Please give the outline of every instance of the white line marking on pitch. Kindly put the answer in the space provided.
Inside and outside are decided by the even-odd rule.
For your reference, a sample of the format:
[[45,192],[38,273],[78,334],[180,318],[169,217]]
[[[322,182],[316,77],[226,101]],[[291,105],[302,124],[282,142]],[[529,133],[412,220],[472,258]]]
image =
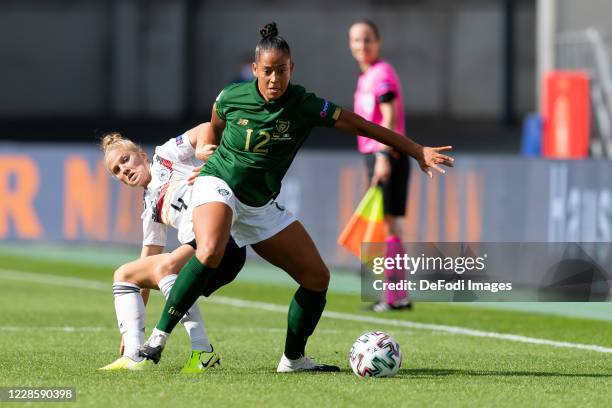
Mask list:
[[[347,321],[369,323],[446,333],[503,340],[538,345],[543,345],[561,348],[571,348],[606,353],[612,353],[612,348],[605,347],[598,345],[574,343],[529,337],[525,336],[477,330],[461,327],[422,323],[400,320],[382,318],[330,311],[324,311],[323,316],[328,318]],[[0,269],[0,278],[52,285],[98,290],[111,291],[111,285],[85,279],[59,276],[55,275],[46,275],[12,270]],[[220,296],[216,296],[205,301],[207,302],[280,313],[287,313],[288,307],[276,304],[245,300]]]
[[[266,328],[244,327],[219,327],[215,329],[215,332],[233,332],[272,333],[286,333],[287,329],[286,327],[282,328]],[[332,329],[317,328],[316,331],[318,333],[337,334],[346,332],[344,330]],[[411,332],[402,332],[405,333],[413,333]]]
[[11,332],[24,331],[50,331],[75,332],[98,332],[108,330],[116,331],[116,328],[98,327],[83,327],[61,326],[0,326],[0,331],[7,331]]
[[[612,349],[597,345],[593,345],[556,341],[552,340],[535,338],[518,335],[489,332],[454,326],[422,323],[360,315],[330,311],[324,311],[323,316],[329,318],[357,322],[371,323],[390,326],[404,327],[408,328],[433,331],[477,337],[484,337],[502,340],[564,348],[572,348],[599,352],[604,353],[612,353]],[[287,313],[287,307],[274,304],[217,296],[206,301],[210,302],[217,303],[239,307],[249,308],[282,313]]]

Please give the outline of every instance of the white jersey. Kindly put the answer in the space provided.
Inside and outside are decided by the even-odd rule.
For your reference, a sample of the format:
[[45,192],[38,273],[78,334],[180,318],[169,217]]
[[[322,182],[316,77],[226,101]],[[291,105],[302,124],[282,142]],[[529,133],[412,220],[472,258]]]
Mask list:
[[192,209],[189,205],[192,193],[192,186],[187,185],[186,180],[192,172],[193,168],[199,165],[195,158],[195,150],[191,144],[187,133],[171,139],[162,145],[156,147],[151,166],[151,181],[146,188],[144,196],[144,211],[142,215],[143,231],[143,245],[153,245],[166,246],[168,225],[178,230],[178,239],[180,243],[185,244],[195,239],[192,223]]

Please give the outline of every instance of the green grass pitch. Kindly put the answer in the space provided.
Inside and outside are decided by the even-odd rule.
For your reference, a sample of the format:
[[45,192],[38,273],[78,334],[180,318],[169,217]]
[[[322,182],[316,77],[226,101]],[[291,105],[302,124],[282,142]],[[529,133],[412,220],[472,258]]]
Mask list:
[[[119,339],[114,313],[111,286],[112,268],[54,261],[32,260],[16,256],[0,256],[0,387],[75,387],[77,394],[76,403],[52,403],[56,406],[128,407],[153,406],[325,406],[610,406],[612,383],[612,353],[531,344],[494,338],[478,337],[424,328],[323,317],[308,347],[308,353],[320,361],[340,365],[342,372],[334,374],[276,374],[275,368],[282,351],[286,321],[286,314],[264,308],[238,307],[212,300],[201,300],[200,305],[211,341],[222,356],[222,365],[202,375],[182,375],[178,371],[189,355],[188,339],[183,329],[178,326],[170,340],[160,364],[145,372],[99,372],[95,369],[116,359]],[[378,314],[364,312],[358,296],[330,292],[326,310],[354,315],[444,325],[574,343],[593,344],[612,349],[611,322],[420,302],[413,312]],[[395,336],[405,353],[403,365],[397,377],[386,379],[360,379],[353,375],[348,364],[347,354],[353,341],[362,333],[371,330],[384,330]],[[295,289],[287,286],[238,281],[222,289],[219,294],[226,301],[237,299],[287,306]],[[158,318],[162,304],[162,297],[154,294],[147,309],[147,334]]]

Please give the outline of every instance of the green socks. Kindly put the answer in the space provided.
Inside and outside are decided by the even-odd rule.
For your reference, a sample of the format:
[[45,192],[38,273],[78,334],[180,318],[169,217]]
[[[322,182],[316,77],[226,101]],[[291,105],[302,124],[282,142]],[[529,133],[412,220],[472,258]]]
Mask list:
[[[199,262],[194,255],[181,270],[170,293],[156,328],[166,333],[170,333],[182,317],[202,293],[210,277],[215,272],[215,268],[209,268]],[[288,315],[288,327],[284,355],[290,359],[297,359],[304,355],[307,339],[314,331],[322,314],[326,301],[326,291],[320,292],[311,291],[300,286],[296,292],[290,304]]]
[[210,277],[216,269],[207,267],[201,263],[194,255],[185,265],[181,270],[177,278],[166,302],[160,319],[156,327],[163,332],[170,333],[183,316],[195,302],[202,293]]
[[293,360],[304,356],[306,343],[308,338],[314,331],[323,311],[326,301],[326,291],[320,292],[311,291],[300,286],[296,292],[291,302],[288,313],[288,327],[284,353],[286,357]]

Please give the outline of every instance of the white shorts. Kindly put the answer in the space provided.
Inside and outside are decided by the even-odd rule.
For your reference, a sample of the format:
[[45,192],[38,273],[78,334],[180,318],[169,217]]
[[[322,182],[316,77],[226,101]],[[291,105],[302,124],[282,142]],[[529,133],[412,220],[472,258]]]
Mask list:
[[191,208],[210,202],[221,202],[227,205],[232,209],[233,215],[231,234],[239,247],[258,243],[275,235],[297,220],[293,214],[273,200],[261,207],[253,207],[240,202],[226,182],[219,178],[212,176],[201,176],[196,179],[193,188],[191,203]]

